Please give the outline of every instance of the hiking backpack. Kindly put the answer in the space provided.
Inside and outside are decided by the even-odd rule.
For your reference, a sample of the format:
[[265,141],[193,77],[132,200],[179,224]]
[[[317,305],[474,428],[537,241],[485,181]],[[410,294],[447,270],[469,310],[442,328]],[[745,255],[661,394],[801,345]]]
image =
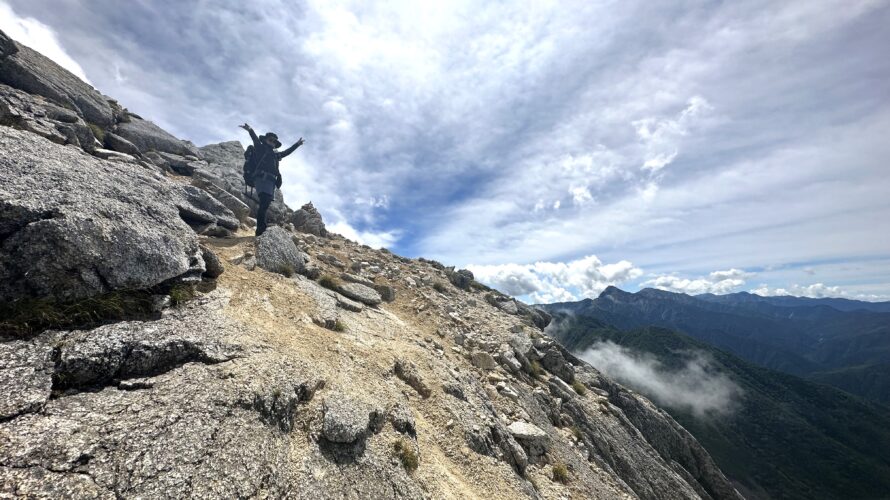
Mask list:
[[255,150],[254,145],[249,145],[244,152],[244,157],[245,161],[243,165],[243,178],[246,186],[253,188],[258,162],[254,154]]

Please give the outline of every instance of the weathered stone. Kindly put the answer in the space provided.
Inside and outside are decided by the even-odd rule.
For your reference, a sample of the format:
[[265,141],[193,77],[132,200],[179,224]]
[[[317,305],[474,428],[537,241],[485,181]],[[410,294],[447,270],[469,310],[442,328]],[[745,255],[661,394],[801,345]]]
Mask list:
[[271,226],[261,235],[256,238],[256,253],[257,265],[265,270],[289,276],[303,273],[307,259],[306,255],[297,249],[289,235],[284,229],[278,226]]
[[496,368],[497,364],[493,357],[489,353],[482,351],[477,351],[472,353],[471,358],[473,365],[479,368],[486,370],[492,370]]
[[134,156],[138,156],[140,154],[140,150],[131,142],[111,132],[106,132],[104,139],[105,146],[109,149],[119,152]]
[[327,231],[323,222],[321,215],[311,202],[309,202],[293,213],[292,222],[297,231],[313,234],[322,237],[327,237]]
[[403,404],[397,402],[391,409],[389,413],[389,419],[394,429],[398,432],[415,437],[416,435],[415,420],[410,408]]
[[457,270],[456,271],[452,268],[447,268],[447,273],[449,281],[457,287],[464,290],[468,290],[474,279],[474,274],[470,271],[465,269]]
[[361,312],[364,308],[363,304],[345,297],[338,293],[336,295],[337,305],[342,308],[354,312]]
[[520,443],[527,454],[530,462],[534,463],[540,457],[546,454],[549,442],[549,437],[545,432],[535,425],[530,423],[518,421],[510,424],[507,428],[511,435]]
[[200,158],[200,151],[192,145],[176,138],[159,127],[152,122],[134,117],[131,117],[129,121],[120,123],[116,130],[116,134],[129,141],[141,151],[146,152],[151,150],[181,155],[192,155]]
[[381,297],[384,302],[394,302],[396,295],[395,289],[389,285],[377,284],[373,288],[379,293]]
[[335,393],[325,397],[323,409],[323,435],[329,441],[337,443],[352,443],[366,437],[369,429],[371,412],[367,405],[344,395]]
[[354,274],[348,273],[341,273],[340,278],[344,281],[351,283],[357,283],[365,286],[371,288],[375,286],[374,282],[363,277]]
[[415,365],[409,361],[397,359],[394,365],[394,372],[397,377],[413,388],[424,398],[429,398],[432,392],[422,379]]
[[217,278],[224,272],[224,268],[218,256],[211,250],[205,246],[201,245],[202,256],[205,264],[205,271],[203,275],[208,278],[213,279]]
[[171,279],[188,275],[198,276],[205,271],[196,236],[181,218],[176,206],[188,206],[178,186],[136,165],[107,162],[52,143],[33,134],[0,127],[0,204],[0,302],[10,302],[24,298],[49,298],[61,300],[87,297],[112,290],[147,288]]
[[106,98],[92,87],[48,58],[24,45],[16,44],[18,51],[0,59],[0,82],[29,93],[42,96],[64,107],[78,110],[86,121],[102,127],[113,125],[113,111]]
[[379,305],[382,301],[380,294],[372,288],[356,283],[346,283],[339,286],[337,290],[347,297],[371,306]]

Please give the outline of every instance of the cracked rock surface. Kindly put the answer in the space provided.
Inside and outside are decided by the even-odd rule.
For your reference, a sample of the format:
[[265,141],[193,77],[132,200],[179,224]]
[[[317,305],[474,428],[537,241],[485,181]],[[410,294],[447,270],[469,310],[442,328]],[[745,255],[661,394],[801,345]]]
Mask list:
[[[218,293],[152,323],[124,322],[87,331],[48,333],[32,341],[1,344],[3,364],[0,374],[4,395],[21,386],[13,377],[26,381],[27,390],[12,403],[3,400],[4,421],[0,425],[0,496],[95,498],[237,497],[283,495],[290,483],[287,467],[288,441],[286,437],[298,409],[311,398],[318,381],[305,375],[305,368],[272,353],[267,346],[238,344],[243,328],[217,312],[225,302]],[[30,361],[41,370],[22,371],[21,365]],[[55,367],[46,359],[56,358]]]
[[54,143],[38,135],[0,126],[0,249],[0,301],[9,302],[24,298],[76,299],[120,289],[145,289],[174,278],[204,273],[205,268],[195,233],[181,217],[184,209],[230,227],[238,224],[229,210],[219,204],[214,215],[185,192],[182,186],[136,164],[105,161]]

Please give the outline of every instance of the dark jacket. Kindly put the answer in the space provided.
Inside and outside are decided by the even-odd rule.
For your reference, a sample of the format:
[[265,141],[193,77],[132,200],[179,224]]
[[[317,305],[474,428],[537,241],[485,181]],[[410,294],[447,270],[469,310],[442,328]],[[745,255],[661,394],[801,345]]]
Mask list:
[[258,158],[256,165],[256,170],[257,174],[265,174],[273,176],[276,180],[276,185],[280,187],[281,183],[281,175],[279,169],[279,164],[280,160],[297,150],[298,144],[295,144],[283,151],[278,152],[259,138],[251,128],[248,131],[253,142],[254,148],[253,154]]

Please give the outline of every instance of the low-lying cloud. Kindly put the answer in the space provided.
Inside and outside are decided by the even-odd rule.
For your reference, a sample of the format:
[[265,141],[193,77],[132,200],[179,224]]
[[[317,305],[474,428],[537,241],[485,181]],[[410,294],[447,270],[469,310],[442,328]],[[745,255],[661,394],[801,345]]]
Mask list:
[[637,352],[611,342],[607,341],[598,343],[582,353],[580,357],[608,376],[647,396],[662,405],[681,410],[685,410],[700,418],[725,415],[731,413],[736,407],[743,393],[742,389],[728,377],[717,370],[710,359],[702,353],[689,353],[685,365],[678,370],[667,367],[650,354]]
[[685,278],[674,275],[660,275],[641,283],[640,285],[678,293],[685,293],[693,295],[705,293],[724,294],[734,292],[746,284],[745,279],[753,275],[740,269],[733,268],[725,271],[714,271],[707,276],[694,279]]
[[595,254],[583,258],[565,262],[536,262],[532,264],[474,265],[468,266],[478,280],[513,296],[522,297],[528,296],[533,303],[546,303],[575,301],[581,298],[598,296],[607,286],[619,284],[642,276],[642,270],[625,260],[605,265]]

